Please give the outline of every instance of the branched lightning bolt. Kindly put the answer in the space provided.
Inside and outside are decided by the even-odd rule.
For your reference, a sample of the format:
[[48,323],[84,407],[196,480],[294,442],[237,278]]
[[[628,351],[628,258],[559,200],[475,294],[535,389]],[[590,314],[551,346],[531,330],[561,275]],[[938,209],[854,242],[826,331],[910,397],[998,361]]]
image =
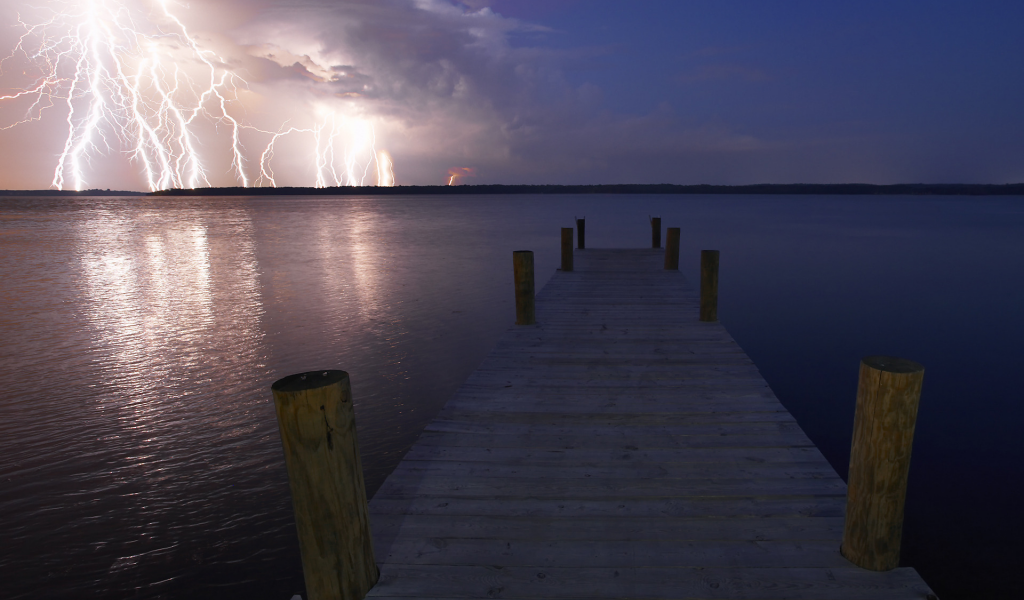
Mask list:
[[[40,9],[45,16],[31,24],[19,16],[18,26],[23,30],[12,52],[0,61],[0,78],[19,71],[32,82],[0,95],[0,101],[25,107],[23,116],[0,130],[42,119],[45,111],[63,110],[66,136],[52,177],[52,187],[84,189],[93,161],[118,151],[139,166],[149,189],[210,186],[210,172],[200,152],[204,145],[200,137],[213,128],[226,132],[230,139],[230,174],[240,185],[277,185],[270,164],[276,144],[284,137],[304,134],[311,137],[315,185],[364,185],[372,162],[377,165],[378,185],[393,185],[394,177],[389,155],[387,169],[382,170],[371,123],[359,118],[343,118],[335,111],[328,111],[310,127],[292,127],[274,132],[248,125],[237,115],[242,111],[238,91],[247,87],[245,80],[226,66],[222,58],[202,47],[164,0],[50,0]],[[241,141],[244,130],[268,140],[259,158],[259,175],[253,183],[247,173],[246,149]],[[337,168],[339,155],[344,160],[341,173]]]
[[260,157],[260,175],[256,181],[256,185],[268,184],[276,187],[276,181],[270,163],[274,155],[277,142],[286,136],[293,134],[308,134],[312,139],[311,160],[315,174],[315,187],[346,186],[358,186],[367,185],[367,180],[372,168],[376,165],[377,186],[393,186],[395,181],[392,160],[386,151],[377,152],[375,144],[375,130],[369,121],[359,118],[346,118],[337,112],[321,106],[317,111],[322,117],[310,128],[291,127],[272,134],[269,142]]

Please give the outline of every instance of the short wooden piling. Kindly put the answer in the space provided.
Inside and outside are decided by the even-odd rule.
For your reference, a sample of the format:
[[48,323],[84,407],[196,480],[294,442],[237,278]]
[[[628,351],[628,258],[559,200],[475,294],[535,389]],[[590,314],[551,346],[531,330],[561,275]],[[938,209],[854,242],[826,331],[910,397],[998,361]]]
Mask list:
[[585,219],[576,219],[577,237],[577,245],[578,249],[585,249]]
[[700,298],[700,321],[709,322],[714,322],[718,320],[717,313],[718,289],[719,250],[701,250]]
[[912,445],[925,367],[913,361],[885,356],[872,356],[863,359],[860,367],[849,475],[845,525],[841,551],[844,557],[860,567],[877,571],[891,570],[899,566],[904,507]]
[[667,228],[666,246],[665,249],[665,259],[664,268],[667,270],[679,270],[679,255],[680,233],[680,228]]
[[573,228],[561,228],[561,271],[573,271]]
[[661,248],[661,217],[653,217],[650,219],[652,230],[652,248]]
[[532,250],[513,251],[513,260],[515,287],[516,309],[516,325],[531,325],[535,323],[535,295],[534,258]]
[[289,477],[308,600],[362,600],[378,579],[369,524],[366,493],[357,439],[349,376],[339,369],[296,374],[281,379],[271,385]]

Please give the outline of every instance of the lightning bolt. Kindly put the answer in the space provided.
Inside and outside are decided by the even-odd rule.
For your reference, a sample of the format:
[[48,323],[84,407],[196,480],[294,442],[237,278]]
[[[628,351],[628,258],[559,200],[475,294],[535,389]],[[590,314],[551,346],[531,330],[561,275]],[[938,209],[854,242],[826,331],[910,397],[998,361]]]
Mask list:
[[[0,104],[24,107],[24,114],[0,130],[42,119],[45,112],[63,112],[66,133],[50,185],[57,189],[85,189],[94,162],[113,154],[121,154],[138,167],[150,190],[210,186],[211,172],[199,150],[213,145],[203,139],[211,130],[228,138],[229,176],[241,185],[277,185],[271,164],[276,146],[284,137],[303,136],[310,139],[315,185],[364,185],[375,162],[378,185],[394,185],[393,167],[388,154],[386,170],[381,165],[373,125],[365,119],[341,115],[337,108],[324,111],[311,127],[281,127],[277,132],[260,129],[243,121],[239,92],[249,86],[219,55],[203,47],[164,0],[51,0],[35,10],[43,16],[31,23],[19,15],[18,24],[22,31],[12,52],[0,61],[0,78],[11,76],[27,84],[0,94]],[[248,173],[247,150],[242,142],[243,132],[268,140],[259,155],[259,173],[254,182]]]

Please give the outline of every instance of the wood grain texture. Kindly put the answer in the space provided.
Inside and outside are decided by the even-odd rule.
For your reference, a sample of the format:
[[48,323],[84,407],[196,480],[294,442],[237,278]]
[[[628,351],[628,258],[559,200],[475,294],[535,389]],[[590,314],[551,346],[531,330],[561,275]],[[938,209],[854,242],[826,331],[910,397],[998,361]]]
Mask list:
[[573,228],[561,228],[561,271],[573,271]]
[[806,568],[688,568],[644,567],[627,564],[619,567],[589,568],[559,568],[476,566],[396,565],[383,574],[380,584],[369,595],[382,598],[578,598],[609,599],[619,598],[676,599],[818,600],[822,599],[851,600],[892,600],[923,599],[931,592],[913,569],[900,569],[886,573],[875,573],[854,567]]
[[852,598],[924,598],[930,590],[911,568],[878,573],[857,568],[840,554],[847,488],[772,392],[753,363],[718,322],[700,322],[700,299],[678,271],[665,269],[665,251],[653,248],[638,250],[588,250],[574,253],[574,272],[558,271],[536,296],[536,323],[511,327],[426,429],[370,503],[382,580],[369,594],[381,598]]
[[665,258],[664,269],[669,270],[679,270],[680,227],[669,227],[667,231],[665,250]]
[[913,439],[924,372],[920,364],[903,359],[876,356],[863,359],[860,368],[850,466],[848,500],[842,552],[850,561],[864,568],[882,571],[896,568],[899,564],[904,508]]
[[515,288],[516,314],[516,325],[532,325],[536,322],[535,301],[535,291],[534,260],[533,251],[513,251],[513,269]]
[[345,599],[361,600],[379,577],[375,560],[348,374],[342,371],[323,371],[293,375],[274,382],[272,389],[291,488],[307,593],[309,600]]
[[382,531],[399,532],[410,539],[428,539],[441,531],[446,532],[444,540],[487,539],[557,542],[572,540],[587,541],[629,541],[636,542],[649,540],[685,542],[713,540],[747,540],[755,542],[786,540],[793,542],[818,540],[832,543],[843,527],[843,517],[819,517],[815,518],[778,516],[719,519],[655,517],[634,517],[627,519],[610,519],[598,517],[575,517],[571,519],[534,516],[480,516],[470,517],[446,515],[379,515],[374,518],[374,526]]

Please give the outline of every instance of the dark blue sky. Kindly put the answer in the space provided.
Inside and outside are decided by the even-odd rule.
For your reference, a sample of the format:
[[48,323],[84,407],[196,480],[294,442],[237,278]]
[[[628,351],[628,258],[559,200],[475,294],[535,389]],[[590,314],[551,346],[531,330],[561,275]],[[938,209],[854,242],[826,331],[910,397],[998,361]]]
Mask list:
[[[399,184],[474,183],[612,183],[907,182],[1007,183],[1024,181],[1024,68],[1023,2],[796,1],[426,0],[213,0],[173,9],[202,51],[216,54],[218,74],[235,73],[237,87],[225,90],[227,111],[242,124],[239,168],[232,165],[230,125],[213,105],[191,127],[211,185],[260,182],[261,167],[280,185],[313,185],[317,178],[326,182],[323,127],[341,122],[348,129],[335,140],[335,161],[348,152],[373,184],[377,166],[367,145],[344,135],[372,125],[376,147],[390,152]],[[68,134],[66,103],[57,96],[40,120],[0,131],[0,145],[19,150],[0,162],[0,187],[47,187]],[[76,177],[88,187],[146,189],[130,126],[119,142],[111,125],[108,147],[89,150]],[[31,83],[33,68],[26,56],[6,60],[0,86],[7,95]],[[133,0],[136,22],[151,25],[150,41],[177,27],[147,8],[152,0]],[[28,99],[0,101],[0,129],[24,117]],[[0,4],[0,18],[13,23],[15,13],[32,16],[27,4],[14,0]],[[167,50],[161,60],[196,70],[197,60]],[[0,44],[13,48],[17,28],[0,32]],[[295,127],[267,154],[272,134]],[[85,115],[88,95],[81,95],[77,116]]]
[[[566,79],[575,85],[596,84],[606,110],[623,115],[668,111],[682,130],[708,128],[756,138],[768,146],[743,156],[703,157],[732,183],[767,180],[838,181],[852,177],[871,182],[922,181],[1004,182],[1024,180],[1024,37],[1020,31],[1024,2],[788,2],[570,1],[501,0],[490,4],[497,12],[547,26],[555,33],[517,34],[512,43],[572,49],[591,48],[596,52],[564,67]],[[761,166],[779,164],[791,179],[774,177]],[[801,167],[820,164],[824,172]]]

